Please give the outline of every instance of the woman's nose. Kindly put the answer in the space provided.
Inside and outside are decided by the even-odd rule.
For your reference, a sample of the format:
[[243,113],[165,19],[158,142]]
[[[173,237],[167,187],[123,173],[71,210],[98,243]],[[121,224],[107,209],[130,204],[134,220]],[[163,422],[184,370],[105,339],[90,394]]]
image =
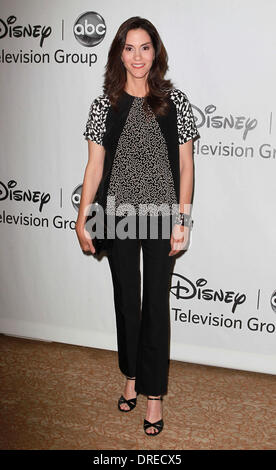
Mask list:
[[134,56],[135,60],[136,60],[140,59],[141,55],[139,50],[136,50]]

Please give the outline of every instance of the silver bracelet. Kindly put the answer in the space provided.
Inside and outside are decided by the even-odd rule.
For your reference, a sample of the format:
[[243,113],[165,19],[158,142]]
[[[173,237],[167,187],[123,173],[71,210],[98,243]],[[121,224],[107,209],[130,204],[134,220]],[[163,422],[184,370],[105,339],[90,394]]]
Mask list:
[[184,226],[190,227],[193,225],[193,221],[190,214],[180,213],[176,216],[175,220],[175,224],[181,225]]

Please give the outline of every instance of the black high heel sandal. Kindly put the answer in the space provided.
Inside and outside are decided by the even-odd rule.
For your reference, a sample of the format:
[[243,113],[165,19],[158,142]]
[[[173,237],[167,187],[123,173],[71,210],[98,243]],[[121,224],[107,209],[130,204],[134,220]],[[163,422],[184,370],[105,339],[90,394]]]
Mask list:
[[[122,394],[121,397],[119,398],[118,405],[118,409],[123,412],[128,412],[134,409],[136,406],[137,397],[139,393],[138,392],[136,398],[131,398],[133,399],[126,400],[124,396]],[[123,409],[119,406],[124,403],[126,403],[129,407],[129,409]],[[131,380],[135,380],[136,378],[135,376],[134,378],[128,377],[126,376],[127,379]]]
[[[152,423],[144,419],[144,430],[146,435],[149,436],[155,436],[159,434],[163,429],[164,424],[163,419],[161,419],[158,421],[154,423]],[[155,427],[157,431],[158,432],[151,433],[147,433],[146,430],[150,427]],[[162,396],[158,398],[153,398],[147,397],[149,401],[150,400],[163,400]]]

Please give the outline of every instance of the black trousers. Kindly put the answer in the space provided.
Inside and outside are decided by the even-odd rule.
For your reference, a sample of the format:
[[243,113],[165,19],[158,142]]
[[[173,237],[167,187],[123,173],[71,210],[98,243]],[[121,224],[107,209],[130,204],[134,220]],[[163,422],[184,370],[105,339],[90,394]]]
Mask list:
[[[135,390],[142,394],[156,396],[166,394],[168,385],[169,349],[170,329],[169,296],[170,283],[174,262],[174,256],[168,256],[171,247],[169,238],[162,239],[160,228],[157,239],[151,239],[148,233],[146,238],[140,238],[139,233],[135,239],[128,238],[122,239],[116,236],[113,241],[112,248],[108,255],[108,259],[111,271],[114,291],[114,302],[116,318],[118,354],[119,368],[124,375],[131,377],[136,377]],[[141,285],[140,254],[141,246],[143,254],[143,297],[141,306]],[[116,216],[116,223],[120,218]]]

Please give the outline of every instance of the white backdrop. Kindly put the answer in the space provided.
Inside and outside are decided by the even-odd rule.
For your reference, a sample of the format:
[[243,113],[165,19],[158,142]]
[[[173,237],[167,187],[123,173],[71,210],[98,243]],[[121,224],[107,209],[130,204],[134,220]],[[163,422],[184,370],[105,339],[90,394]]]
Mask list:
[[[169,54],[169,76],[175,85],[186,93],[192,103],[201,137],[195,144],[195,192],[193,206],[194,226],[189,250],[176,260],[170,297],[171,333],[171,359],[276,374],[276,284],[275,161],[276,157],[275,122],[275,24],[276,5],[274,1],[200,0],[140,1],[136,8],[128,1],[49,0],[45,2],[32,0],[2,0],[0,14],[0,46],[1,162],[0,187],[1,271],[1,295],[0,332],[8,334],[107,349],[117,350],[112,283],[107,258],[97,259],[82,253],[74,229],[77,213],[72,201],[77,202],[76,188],[82,184],[88,151],[83,133],[91,101],[102,92],[103,75],[109,47],[120,24],[129,17],[137,15],[148,18],[158,29]],[[106,23],[106,35],[101,43],[93,47],[85,47],[75,37],[73,28],[79,15],[92,10],[100,14]],[[88,54],[93,63],[84,63]],[[32,33],[22,36],[26,28]]]

